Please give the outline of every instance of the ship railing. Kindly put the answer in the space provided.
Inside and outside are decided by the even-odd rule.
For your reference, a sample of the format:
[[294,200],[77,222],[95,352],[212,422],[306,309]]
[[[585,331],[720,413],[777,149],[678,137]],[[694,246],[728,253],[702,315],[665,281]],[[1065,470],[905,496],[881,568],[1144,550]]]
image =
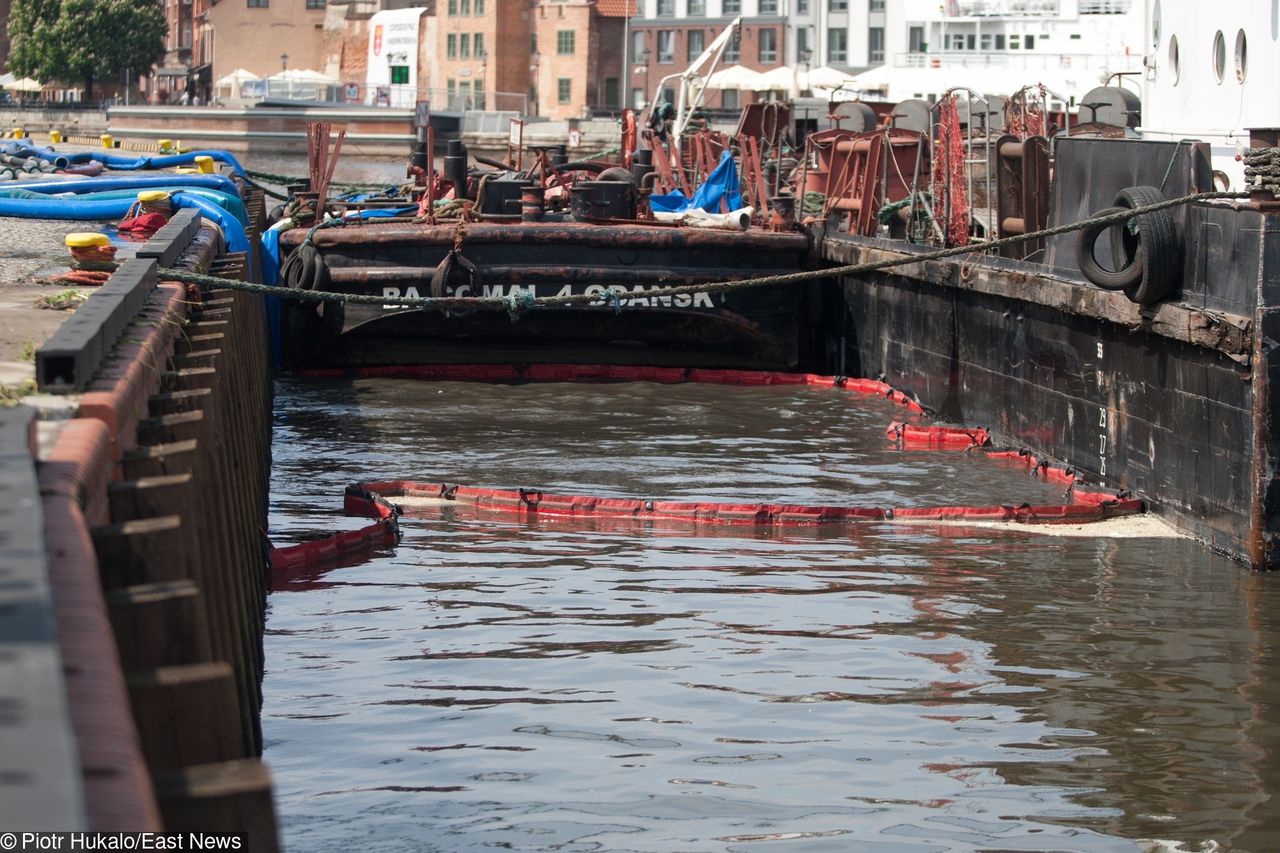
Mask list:
[[1114,62],[1116,57],[1105,54],[1085,53],[1009,52],[950,50],[937,52],[914,52],[893,54],[893,66],[901,68],[1005,68],[1017,70],[1050,70],[1066,68],[1103,68]]

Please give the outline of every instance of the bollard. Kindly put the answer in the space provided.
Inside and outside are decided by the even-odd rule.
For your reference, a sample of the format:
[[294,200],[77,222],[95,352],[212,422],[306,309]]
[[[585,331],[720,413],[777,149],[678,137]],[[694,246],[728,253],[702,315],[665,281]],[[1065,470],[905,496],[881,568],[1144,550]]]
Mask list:
[[544,190],[539,184],[523,188],[521,194],[521,221],[526,222],[537,222],[542,220],[544,209]]
[[207,155],[200,155],[194,158],[195,165],[200,173],[210,174],[214,173],[214,162],[212,157]]
[[113,137],[108,134],[102,134],[100,138],[101,147],[109,149],[114,147]]
[[58,130],[50,130],[49,132],[50,144],[59,144],[62,140],[62,133]]
[[12,138],[17,139],[22,139],[26,137],[24,129],[20,127],[14,127],[12,130]]

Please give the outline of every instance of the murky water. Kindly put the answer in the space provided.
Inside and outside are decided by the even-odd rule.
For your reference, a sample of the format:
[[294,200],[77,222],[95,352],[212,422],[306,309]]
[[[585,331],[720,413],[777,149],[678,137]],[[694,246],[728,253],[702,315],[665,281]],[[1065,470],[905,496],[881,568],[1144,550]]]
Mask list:
[[[291,851],[504,849],[584,851],[1280,849],[1280,813],[1269,798],[1276,788],[1278,595],[1272,578],[1254,576],[1184,540],[1056,538],[1021,531],[864,525],[765,533],[520,521],[453,510],[404,519],[404,543],[370,563],[320,573],[272,593],[268,623],[265,729],[285,840]],[[278,544],[367,523],[340,516],[342,488],[355,480],[405,478],[629,496],[884,504],[990,503],[1057,500],[1059,490],[961,454],[893,450],[882,434],[896,407],[828,390],[622,384],[497,386],[387,381],[285,383],[278,386],[272,526]]]

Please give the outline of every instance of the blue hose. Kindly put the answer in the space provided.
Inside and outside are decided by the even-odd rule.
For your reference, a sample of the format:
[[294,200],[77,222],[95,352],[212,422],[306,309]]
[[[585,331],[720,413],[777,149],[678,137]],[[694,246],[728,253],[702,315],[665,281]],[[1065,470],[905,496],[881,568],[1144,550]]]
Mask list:
[[87,152],[68,154],[58,152],[51,147],[39,148],[20,143],[11,142],[0,145],[0,153],[24,157],[33,157],[49,161],[65,160],[69,164],[79,164],[95,160],[104,163],[110,170],[137,170],[160,169],[193,164],[197,156],[208,156],[214,160],[229,165],[237,176],[245,177],[246,173],[236,158],[230,152],[219,150],[202,150],[173,155],[129,157],[107,153]]
[[[243,224],[247,224],[248,220],[244,205],[237,196],[216,190],[186,187],[161,187],[165,191],[174,194],[181,193],[198,196],[208,200],[231,213]],[[136,199],[136,191],[129,189],[90,193],[83,193],[71,196],[68,200],[83,201],[92,201],[109,200],[125,198]],[[20,187],[8,187],[0,186],[0,198],[14,198],[45,199],[51,196],[41,193],[30,192]]]
[[239,191],[235,183],[225,176],[204,174],[194,175],[160,174],[62,180],[22,181],[18,188],[32,192],[50,194],[73,193],[91,193],[114,190],[169,189],[176,187],[197,187],[221,191],[239,197]]
[[[127,214],[135,199],[131,198],[84,200],[76,198],[0,198],[0,216],[62,220],[118,220]],[[221,228],[230,252],[249,252],[250,248],[244,227],[232,213],[208,199],[179,192],[171,197],[173,208],[195,208],[207,219],[215,223]]]

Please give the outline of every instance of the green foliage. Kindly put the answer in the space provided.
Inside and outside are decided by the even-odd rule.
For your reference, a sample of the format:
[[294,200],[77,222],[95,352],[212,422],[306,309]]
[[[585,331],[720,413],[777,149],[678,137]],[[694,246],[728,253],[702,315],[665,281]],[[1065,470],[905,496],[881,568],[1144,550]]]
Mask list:
[[136,75],[145,74],[164,54],[163,40],[167,29],[161,0],[13,0],[9,25],[11,44],[9,67],[14,73],[39,79],[84,84],[86,99],[91,99],[94,80],[118,78],[126,69]]

